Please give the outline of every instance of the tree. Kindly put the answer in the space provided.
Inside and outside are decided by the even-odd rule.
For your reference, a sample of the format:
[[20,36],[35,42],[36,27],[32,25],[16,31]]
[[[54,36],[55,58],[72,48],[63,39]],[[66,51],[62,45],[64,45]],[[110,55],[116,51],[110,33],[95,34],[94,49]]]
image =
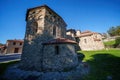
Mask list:
[[114,47],[117,48],[115,47],[120,47],[120,37],[117,37],[115,40],[115,41]]
[[120,36],[120,26],[117,26],[116,29],[116,35],[119,36]]
[[120,36],[120,26],[115,26],[117,27],[110,27],[108,31],[107,31],[110,36]]

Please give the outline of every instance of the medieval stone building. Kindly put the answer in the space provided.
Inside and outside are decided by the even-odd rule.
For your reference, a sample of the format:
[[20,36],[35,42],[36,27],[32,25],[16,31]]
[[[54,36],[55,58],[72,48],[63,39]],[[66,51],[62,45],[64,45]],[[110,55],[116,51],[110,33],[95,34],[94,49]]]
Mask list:
[[66,38],[66,24],[62,18],[56,13],[51,9],[47,6],[45,5],[43,6],[37,7],[29,9],[28,10],[26,16],[26,21],[27,25],[26,26],[26,30],[24,42],[23,51],[21,58],[21,68],[28,70],[32,70],[31,69],[39,71],[62,71],[66,69],[70,69],[76,67],[78,64],[78,60],[77,55],[75,52],[74,46],[76,43],[77,42],[67,39]]
[[78,36],[80,40],[79,45],[82,51],[83,50],[100,50],[104,49],[104,45],[102,40],[102,36],[98,33],[89,31],[84,31],[86,32],[82,32],[80,36]]
[[104,49],[104,45],[102,40],[102,36],[98,33],[89,31],[80,32],[79,30],[77,31],[74,30],[74,29],[71,29],[67,30],[66,34],[68,35],[66,36],[70,36],[67,38],[74,40],[76,40],[77,43],[78,41],[80,49],[83,50],[100,50]]
[[[26,19],[26,24],[27,22],[26,29],[25,37],[24,39],[23,52],[22,52],[20,64],[13,66],[12,66],[6,71],[5,76],[3,79],[6,80],[75,80],[82,79],[82,76],[88,74],[89,68],[90,67],[86,64],[81,62],[81,56],[83,56],[82,54],[78,56],[77,55],[75,52],[75,46],[77,42],[73,40],[67,39],[66,32],[66,24],[62,18],[60,16],[47,6],[45,5],[42,6],[33,8],[27,10]],[[79,56],[79,60],[78,58]]]

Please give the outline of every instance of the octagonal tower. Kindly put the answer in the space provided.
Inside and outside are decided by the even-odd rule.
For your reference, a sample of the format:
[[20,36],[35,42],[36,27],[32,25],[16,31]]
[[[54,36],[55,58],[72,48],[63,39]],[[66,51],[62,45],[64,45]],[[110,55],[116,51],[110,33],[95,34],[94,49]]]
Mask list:
[[[65,38],[66,36],[66,24],[62,18],[60,16],[47,6],[46,5],[42,5],[44,6],[41,6],[33,8],[27,10],[26,19],[26,31],[25,35],[24,42],[23,50],[21,58],[21,68],[25,69],[26,70],[32,70],[43,71],[41,70],[48,71],[61,71],[65,68],[69,66],[71,68],[76,66],[78,61],[77,56],[77,55],[74,50],[70,46],[65,45],[62,47],[58,50],[58,46],[57,48],[56,45],[59,46],[59,44],[49,46],[44,45],[44,43],[49,43],[47,42],[53,39],[58,40],[56,39]],[[56,55],[56,48],[59,54],[60,52],[61,54]],[[61,44],[66,44],[68,42],[66,41],[65,41]],[[76,42],[69,41],[70,43],[75,44]],[[67,62],[62,61],[63,57],[66,61]],[[58,58],[59,58],[58,61],[55,59]],[[65,55],[64,52],[64,51],[66,51]],[[48,59],[50,61],[47,61]],[[56,60],[55,63],[54,60],[55,60]],[[54,63],[52,63],[53,60]],[[61,41],[59,42],[61,43]],[[70,50],[72,49],[72,51]],[[47,60],[45,60],[46,58]],[[63,64],[64,62],[64,66]],[[62,49],[63,48],[65,49]]]

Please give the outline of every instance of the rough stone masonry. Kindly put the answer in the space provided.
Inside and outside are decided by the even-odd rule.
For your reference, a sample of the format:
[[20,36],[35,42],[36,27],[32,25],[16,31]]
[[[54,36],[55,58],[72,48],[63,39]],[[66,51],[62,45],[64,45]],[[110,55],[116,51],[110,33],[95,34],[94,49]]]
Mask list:
[[[56,13],[51,9],[47,6],[46,5],[42,6],[33,8],[27,10],[26,19],[26,30],[23,49],[21,60],[21,68],[25,70],[29,70],[46,71],[62,71],[66,69],[70,69],[76,67],[78,64],[78,60],[77,55],[75,52],[74,45],[77,43],[74,41],[66,39],[66,24],[62,18]],[[44,43],[48,43],[46,45],[42,44]],[[53,40],[52,42],[50,41]]]
[[76,42],[68,39],[66,39],[66,24],[62,18],[56,13],[51,9],[47,6],[46,5],[42,6],[33,8],[27,10],[26,19],[27,24],[26,25],[26,30],[24,42],[23,50],[21,58],[20,64],[12,66],[7,69],[5,73],[2,77],[0,75],[0,80],[81,80],[83,75],[87,74],[89,70],[89,68],[87,64],[86,63],[82,63],[80,57],[78,61],[78,59],[77,55],[75,52],[75,48]]

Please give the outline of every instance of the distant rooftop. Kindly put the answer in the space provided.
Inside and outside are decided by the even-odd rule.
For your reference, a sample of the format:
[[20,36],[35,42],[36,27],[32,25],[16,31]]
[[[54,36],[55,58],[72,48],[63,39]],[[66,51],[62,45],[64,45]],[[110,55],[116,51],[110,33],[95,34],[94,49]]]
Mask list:
[[96,33],[97,32],[92,32],[88,30],[85,31],[80,33],[80,36],[77,37],[83,37],[92,35]]
[[16,39],[12,40],[7,40],[8,43],[8,41],[11,42],[24,42],[24,40],[19,39]]

